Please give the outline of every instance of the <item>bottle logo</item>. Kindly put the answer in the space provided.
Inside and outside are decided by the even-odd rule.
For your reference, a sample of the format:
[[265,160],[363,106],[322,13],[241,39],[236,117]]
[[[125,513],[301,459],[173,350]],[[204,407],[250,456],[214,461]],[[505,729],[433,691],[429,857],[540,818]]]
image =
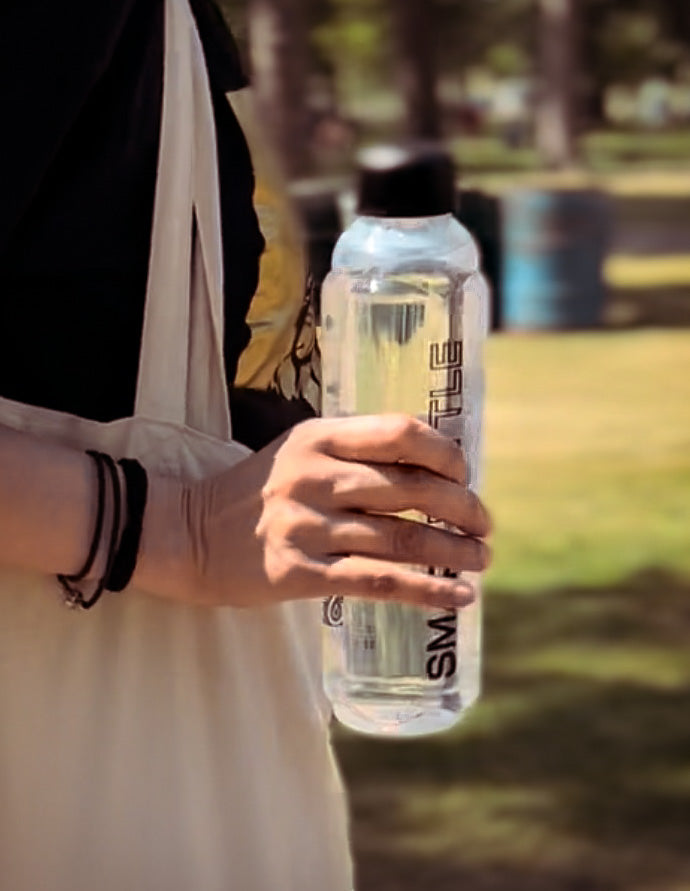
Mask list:
[[457,658],[456,654],[458,621],[457,610],[449,609],[442,614],[428,620],[427,624],[432,636],[426,648],[426,652],[429,656],[426,663],[426,675],[431,680],[447,679],[453,677],[457,668]]
[[326,597],[323,601],[322,610],[322,621],[325,626],[330,627],[339,627],[343,625],[343,595]]
[[[449,340],[430,344],[429,370],[434,373],[435,383],[442,385],[430,388],[428,399],[428,422],[431,427],[453,434],[458,444],[460,440],[457,424],[462,415],[463,363],[463,344],[461,340]],[[451,609],[428,620],[429,641],[426,647],[426,675],[429,680],[449,679],[455,675],[457,668],[457,641],[458,621],[457,610]],[[457,573],[449,569],[428,568],[429,574],[450,578],[457,578]]]
[[456,418],[462,414],[463,358],[463,345],[461,340],[449,340],[442,343],[434,343],[430,344],[429,367],[430,372],[445,372],[443,386],[430,389],[428,401],[428,422],[431,427],[438,429],[442,426],[445,419]]

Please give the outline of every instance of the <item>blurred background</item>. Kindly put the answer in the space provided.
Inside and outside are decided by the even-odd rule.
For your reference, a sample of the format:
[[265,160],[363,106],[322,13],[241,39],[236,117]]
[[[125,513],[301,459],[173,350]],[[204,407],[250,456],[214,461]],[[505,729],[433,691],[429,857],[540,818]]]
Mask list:
[[304,224],[312,273],[320,280],[349,205],[354,153],[366,142],[404,135],[444,138],[458,162],[458,215],[476,235],[493,288],[493,329],[487,346],[486,497],[495,515],[495,562],[486,579],[484,695],[479,705],[450,733],[413,742],[382,742],[336,730],[336,743],[352,801],[355,854],[361,891],[420,889],[491,891],[690,891],[690,3],[683,0],[228,0],[222,3],[253,73],[255,97]]

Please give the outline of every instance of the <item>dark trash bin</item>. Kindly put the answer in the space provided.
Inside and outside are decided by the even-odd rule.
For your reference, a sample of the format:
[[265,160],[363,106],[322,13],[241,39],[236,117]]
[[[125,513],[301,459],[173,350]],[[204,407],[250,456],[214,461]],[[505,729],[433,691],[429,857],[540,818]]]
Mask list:
[[508,329],[560,329],[593,327],[600,324],[605,300],[603,266],[606,255],[609,229],[609,204],[605,195],[594,190],[571,191],[563,190],[520,190],[505,195],[502,202],[502,240],[503,250],[501,280],[502,314],[503,326]]

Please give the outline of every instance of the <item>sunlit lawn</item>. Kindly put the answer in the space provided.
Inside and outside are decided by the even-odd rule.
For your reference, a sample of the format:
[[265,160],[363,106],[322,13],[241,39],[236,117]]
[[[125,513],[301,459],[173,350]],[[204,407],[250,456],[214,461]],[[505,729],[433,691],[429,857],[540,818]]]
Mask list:
[[487,349],[488,385],[486,492],[495,516],[495,564],[487,579],[485,692],[482,701],[455,730],[435,738],[398,744],[338,733],[338,748],[352,797],[354,837],[361,891],[419,889],[486,891],[599,891],[690,891],[690,333],[686,330],[617,331],[575,334],[494,336]]
[[[603,173],[665,167],[669,169],[687,169],[687,160],[690,155],[690,129],[686,128],[672,130],[648,131],[601,130],[584,134],[580,141],[581,164],[590,170]],[[470,173],[487,173],[493,171],[511,171],[515,173],[540,170],[539,156],[533,146],[511,147],[502,140],[498,134],[486,133],[481,135],[460,134],[451,139],[460,168]]]
[[650,566],[690,571],[690,337],[686,331],[637,331],[560,335],[494,336],[488,347],[487,494],[496,514],[496,564],[490,579],[495,586],[525,589],[556,584],[602,584]]

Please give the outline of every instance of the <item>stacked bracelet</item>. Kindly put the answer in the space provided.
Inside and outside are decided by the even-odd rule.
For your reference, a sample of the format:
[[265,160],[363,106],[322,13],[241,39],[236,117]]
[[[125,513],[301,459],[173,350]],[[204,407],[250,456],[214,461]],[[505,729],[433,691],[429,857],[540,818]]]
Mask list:
[[105,589],[112,592],[120,592],[127,586],[134,572],[140,541],[148,487],[146,471],[138,461],[131,459],[121,459],[118,463],[122,468],[126,486],[127,518],[113,562],[105,582]]
[[[118,592],[124,589],[131,579],[136,565],[147,495],[147,478],[145,470],[139,462],[131,459],[121,459],[118,463],[122,469],[125,485],[124,499],[118,470],[112,457],[104,453],[88,450],[87,454],[93,458],[97,473],[97,508],[94,529],[87,557],[83,567],[78,573],[71,575],[59,574],[57,578],[63,590],[66,604],[73,608],[89,609],[98,601],[104,590]],[[105,514],[108,500],[112,500],[111,523],[107,541],[107,548],[104,572],[89,596],[83,589],[83,583],[89,574],[105,539]],[[126,510],[124,528],[119,534],[124,501]]]
[[103,529],[105,513],[105,490],[106,486],[105,473],[105,465],[102,454],[88,449],[86,454],[93,458],[96,467],[97,477],[97,512],[93,535],[86,560],[83,567],[78,573],[71,575],[58,574],[57,578],[64,591],[65,602],[68,606],[87,608],[95,603],[95,599],[91,598],[86,599],[77,584],[85,579],[92,567],[100,546]]

